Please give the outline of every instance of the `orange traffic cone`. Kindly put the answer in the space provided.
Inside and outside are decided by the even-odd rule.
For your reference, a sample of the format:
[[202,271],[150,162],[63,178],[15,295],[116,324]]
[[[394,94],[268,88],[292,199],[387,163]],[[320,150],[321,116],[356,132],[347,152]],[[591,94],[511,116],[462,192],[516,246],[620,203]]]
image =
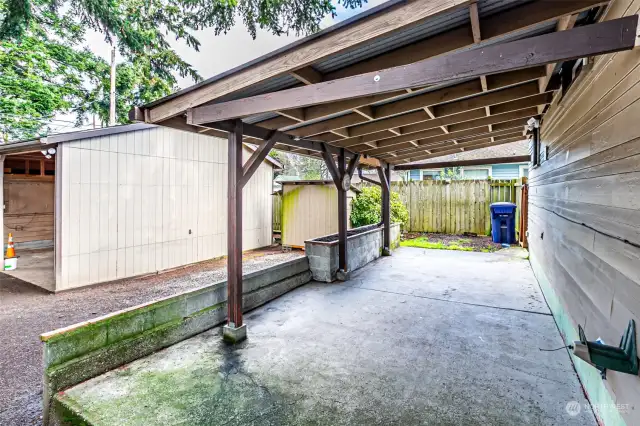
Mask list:
[[8,241],[6,253],[5,258],[14,258],[15,256],[15,252],[13,240],[12,233],[8,233]]

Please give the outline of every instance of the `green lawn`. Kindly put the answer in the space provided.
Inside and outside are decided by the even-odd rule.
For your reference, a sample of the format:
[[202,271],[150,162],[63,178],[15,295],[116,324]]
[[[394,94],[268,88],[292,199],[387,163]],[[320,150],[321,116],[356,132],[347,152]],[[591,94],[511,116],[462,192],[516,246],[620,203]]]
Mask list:
[[430,249],[454,250],[465,251],[473,251],[473,247],[466,247],[462,245],[466,242],[463,240],[454,241],[447,244],[440,241],[432,242],[426,237],[420,237],[413,239],[409,240],[401,241],[400,246],[409,247],[414,247]]
[[501,248],[500,244],[493,243],[489,237],[483,236],[476,236],[470,237],[436,233],[424,234],[409,233],[404,235],[402,240],[399,246],[432,249],[483,252],[487,253],[496,251]]

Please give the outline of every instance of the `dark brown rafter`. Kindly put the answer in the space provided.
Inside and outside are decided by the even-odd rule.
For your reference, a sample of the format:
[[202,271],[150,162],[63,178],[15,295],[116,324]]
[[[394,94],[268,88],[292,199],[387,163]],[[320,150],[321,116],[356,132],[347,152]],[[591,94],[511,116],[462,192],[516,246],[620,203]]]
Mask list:
[[[323,74],[313,61],[306,61],[285,71],[299,81],[294,88],[222,103],[187,109],[187,121],[177,116],[175,126],[217,136],[229,131],[229,121],[215,122],[219,118],[244,116],[271,111],[279,116],[253,124],[245,123],[245,141],[256,144],[269,137],[266,131],[273,130],[271,147],[305,155],[335,159],[345,147],[345,158],[353,159],[357,152],[397,164],[424,155],[435,155],[453,149],[472,149],[476,146],[512,138],[528,118],[539,115],[552,100],[554,87],[549,81],[549,72],[556,61],[631,48],[638,19],[633,16],[572,29],[579,12],[608,2],[592,0],[577,0],[570,2],[533,1],[489,16],[480,16],[476,2],[460,2],[457,7],[468,9],[468,27],[454,29],[343,68],[338,71]],[[568,31],[560,35],[555,33],[486,45],[487,41],[513,34],[543,22],[557,20],[556,31]],[[135,116],[149,120],[153,113],[146,110],[135,110]],[[373,84],[374,74],[365,72],[396,65],[407,65],[374,72],[381,79]],[[479,43],[485,46],[461,52],[456,50]],[[440,87],[432,91],[426,88],[432,82]],[[450,87],[442,87],[442,81],[450,81]]]
[[188,124],[201,124],[290,108],[300,107],[358,97],[379,94],[409,88],[423,87],[428,85],[533,67],[555,62],[630,49],[635,46],[638,17],[636,15],[572,29],[562,33],[553,33],[452,54],[425,60],[409,65],[318,84],[204,106],[194,108]]

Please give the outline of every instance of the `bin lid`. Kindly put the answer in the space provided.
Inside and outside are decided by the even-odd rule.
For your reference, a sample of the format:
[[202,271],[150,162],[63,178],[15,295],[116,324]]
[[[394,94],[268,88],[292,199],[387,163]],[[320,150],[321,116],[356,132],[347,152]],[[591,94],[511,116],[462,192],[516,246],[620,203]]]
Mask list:
[[513,215],[515,211],[517,206],[513,203],[505,202],[495,202],[497,203],[493,203],[490,205],[490,209],[493,213],[502,214],[508,213]]

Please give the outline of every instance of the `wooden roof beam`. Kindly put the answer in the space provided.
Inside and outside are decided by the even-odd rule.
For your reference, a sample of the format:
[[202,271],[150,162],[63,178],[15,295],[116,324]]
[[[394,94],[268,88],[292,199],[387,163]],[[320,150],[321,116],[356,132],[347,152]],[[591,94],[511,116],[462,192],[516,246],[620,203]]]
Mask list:
[[[482,128],[475,128],[452,133],[448,135],[443,135],[429,138],[417,139],[418,147],[421,144],[425,146],[453,140],[463,140],[475,137],[484,136],[490,137],[493,134],[500,134],[509,133],[515,129],[521,129],[526,123],[526,119],[517,119],[495,125],[493,132],[488,132]],[[368,155],[373,155],[380,156],[408,149],[413,149],[413,144],[403,143],[394,146],[383,148],[377,148],[375,151],[358,149],[359,152],[363,152]]]
[[[324,76],[326,81],[342,78],[373,71],[391,66],[405,65],[442,54],[480,42],[481,36],[480,25],[478,16],[477,34],[470,38],[467,28],[460,28],[446,32],[413,44],[342,69]],[[569,14],[575,14],[593,7],[607,4],[609,0],[589,0],[561,1],[551,2],[543,0],[538,0],[515,9],[493,15],[485,19],[485,40],[506,35],[512,32],[522,30],[540,23],[560,18]],[[305,108],[306,115],[309,120],[336,113],[349,109],[360,104],[355,98],[341,105],[337,103],[333,104],[326,104]],[[491,76],[481,76],[481,85],[486,84],[488,90],[492,89]],[[375,100],[368,101],[363,99],[362,105],[386,100],[385,95],[378,95]],[[401,95],[402,91],[389,94],[389,98]],[[470,6],[470,13],[478,14],[472,10],[473,6]],[[472,16],[472,26],[475,20]]]
[[[451,148],[455,145],[459,147],[464,147],[469,146],[475,143],[481,143],[503,141],[503,140],[516,138],[520,140],[523,138],[518,128],[514,128],[509,131],[501,132],[500,136],[490,136],[470,138],[459,141],[447,141],[402,151],[394,152],[396,160],[406,159],[424,153],[427,149],[431,153],[437,152],[438,150]],[[389,154],[382,155],[378,158],[389,158]]]
[[[486,117],[483,107],[482,108],[419,123],[401,128],[401,135],[376,141],[377,150],[386,147],[413,140],[437,136],[445,134],[438,127],[444,125],[448,126],[448,131],[452,132],[491,125],[522,118],[527,118],[537,114],[537,105],[541,103],[545,104],[551,101],[551,94],[543,94],[506,103],[501,105],[497,105],[495,110],[492,110],[492,116]],[[361,150],[355,148],[356,145],[349,145],[350,149]]]
[[[360,111],[360,115],[368,114],[374,118],[378,119],[421,108],[427,106],[439,104],[482,93],[482,90],[477,80],[461,84],[437,90],[373,108],[365,106],[355,110],[356,112]],[[536,67],[523,70],[490,76],[488,81],[490,90],[494,90],[532,81],[538,81],[546,72],[544,67]],[[388,132],[387,128],[394,124],[385,125],[375,124],[381,122],[377,121],[362,127],[350,128],[348,132],[354,129],[356,134],[342,142],[337,142],[335,146],[347,146],[359,143],[368,143],[373,140],[382,139],[378,137],[361,141],[354,141],[353,138],[365,133],[366,129],[373,129],[370,133],[383,132]],[[276,117],[259,123],[261,127],[282,129],[297,124],[297,120],[281,117]],[[429,119],[428,114],[418,112],[412,116],[403,118],[397,118],[396,127]],[[352,116],[352,121],[337,120],[332,122],[344,126],[350,126],[365,122],[358,117]],[[298,135],[312,136],[320,126],[316,126],[317,123],[312,123],[310,131],[298,130]],[[393,130],[388,136],[398,135],[401,129],[393,126]],[[337,127],[339,126],[331,126],[329,122],[324,128]],[[324,107],[328,104],[322,104],[317,107]],[[308,127],[302,127],[298,129],[305,129]]]
[[407,159],[390,158],[388,162],[394,165],[397,164],[401,164],[410,163],[416,161],[420,161],[443,156],[459,152],[466,152],[487,147],[496,146],[509,143],[516,142],[524,139],[521,137],[513,137],[515,138],[494,142],[488,142],[472,144],[465,146],[457,145],[447,149],[440,150],[422,155],[417,155]]
[[466,6],[470,0],[420,0],[410,2],[375,13],[342,28],[338,31],[332,31],[324,35],[317,36],[300,45],[289,49],[285,48],[282,53],[233,73],[180,95],[171,97],[165,101],[148,109],[148,122],[155,123],[180,114],[186,110],[212,101],[220,97],[265,80],[313,63],[359,44],[365,43],[387,35],[402,28],[417,24],[431,17]]
[[[382,159],[395,162],[409,161],[415,161],[414,158],[425,154],[431,155],[435,155],[439,153],[446,152],[450,153],[452,151],[454,152],[463,149],[471,148],[480,145],[485,146],[488,144],[492,143],[491,138],[481,138],[472,140],[458,144],[448,143],[450,144],[442,144],[439,146],[428,149],[428,154],[426,149],[407,154],[398,153],[395,157],[381,157]],[[514,142],[523,139],[521,135],[516,134],[495,143],[506,141],[509,141],[504,143]]]
[[[572,14],[570,15],[565,15],[559,19],[556,25],[556,32],[565,31],[574,28],[578,15],[576,14]],[[549,90],[550,82],[554,70],[556,66],[556,62],[545,66],[546,71],[544,76],[541,78],[539,80],[540,91],[545,91]]]
[[[481,34],[481,29],[477,3],[472,3],[469,7],[471,27],[472,27],[472,32],[474,43],[477,44],[482,41]],[[486,76],[480,76],[480,80],[483,92],[488,92],[488,85],[487,81]],[[489,116],[491,111],[487,105],[485,108],[486,115]]]
[[[291,75],[300,81],[307,85],[317,84],[323,81],[323,75],[310,66],[306,66],[297,70],[290,72]],[[370,121],[374,119],[372,109],[370,106],[365,105],[360,107],[352,108],[352,111],[365,119],[365,121]],[[299,119],[300,122],[305,121],[305,112],[303,108],[299,108],[292,110],[285,110],[278,113],[295,119]],[[348,130],[339,128],[344,126],[330,128],[328,131],[343,138],[348,138],[349,134]],[[310,136],[315,134],[312,129],[318,126],[313,124],[306,128],[308,130],[305,134],[300,133],[300,135]],[[293,116],[286,114],[292,111],[295,112]],[[356,119],[349,122],[354,123],[360,122]],[[298,133],[290,133],[294,135]]]
[[[353,137],[361,136],[367,134],[394,127],[400,127],[401,134],[405,129],[399,126],[405,126],[421,122],[428,122],[435,119],[457,114],[467,111],[507,102],[538,94],[538,85],[534,81],[520,86],[511,87],[494,92],[489,92],[485,94],[455,102],[451,102],[443,105],[430,106],[424,109],[425,113],[418,111],[403,115],[397,116],[368,123],[349,128],[349,134]],[[439,126],[443,129],[444,133],[448,133],[447,122]],[[345,146],[349,146],[349,141],[346,140],[340,143]],[[455,88],[452,92],[459,93]]]
[[231,119],[278,110],[294,108],[417,87],[504,72],[573,59],[625,50],[634,49],[638,23],[638,15],[626,17],[572,29],[561,33],[553,33],[451,54],[422,61],[409,65],[308,86],[296,88],[230,101],[193,108],[190,115],[190,124],[199,124]]
[[[470,36],[468,28],[460,27],[434,36],[402,48],[372,58],[325,75],[325,80],[331,80],[348,77],[394,66],[405,65],[467,47],[475,43],[474,38]],[[484,37],[485,41],[529,28],[544,22],[552,21],[565,15],[577,13],[601,5],[607,4],[610,0],[583,0],[561,1],[536,0],[530,3],[499,13],[490,16],[484,19]]]
[[[296,137],[279,131],[275,131],[251,124],[247,123],[243,123],[243,134],[248,137],[262,140],[273,139],[279,145],[286,145],[301,149],[320,153],[327,152],[334,155],[338,155],[341,150],[326,143],[322,142],[308,140]],[[212,123],[199,125],[221,131],[228,132],[233,130],[233,121],[223,121]],[[350,157],[357,155],[350,150],[345,150],[346,155]],[[189,121],[189,116],[186,120]]]
[[[505,131],[480,134],[465,138],[460,140],[456,139],[451,139],[446,141],[436,142],[432,142],[428,144],[407,149],[400,150],[378,155],[379,158],[385,158],[392,154],[396,157],[409,157],[417,153],[421,153],[427,150],[432,150],[455,145],[467,143],[474,140],[499,138],[521,136],[520,127],[516,127]],[[499,135],[497,136],[490,136],[492,135]]]

